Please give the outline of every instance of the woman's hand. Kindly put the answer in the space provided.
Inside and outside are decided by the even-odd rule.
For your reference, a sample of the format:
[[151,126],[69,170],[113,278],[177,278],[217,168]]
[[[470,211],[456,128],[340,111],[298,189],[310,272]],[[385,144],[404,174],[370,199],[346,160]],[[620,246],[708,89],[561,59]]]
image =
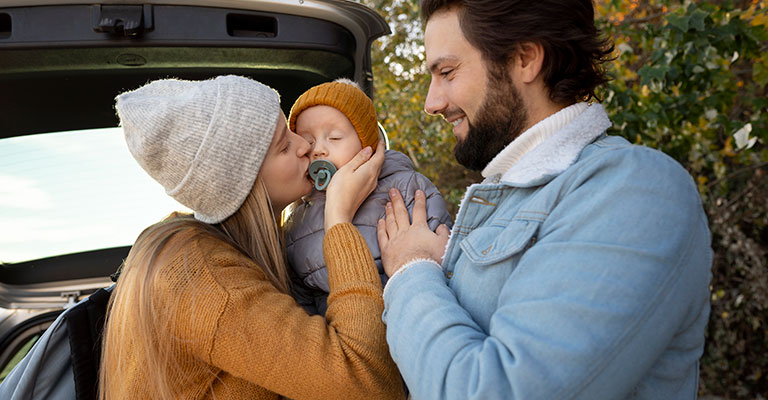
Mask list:
[[326,191],[325,220],[325,230],[327,231],[336,224],[346,222],[351,222],[359,207],[375,188],[378,180],[379,173],[385,157],[385,145],[380,139],[375,153],[371,156],[371,148],[367,147],[359,152],[356,156],[334,174]]

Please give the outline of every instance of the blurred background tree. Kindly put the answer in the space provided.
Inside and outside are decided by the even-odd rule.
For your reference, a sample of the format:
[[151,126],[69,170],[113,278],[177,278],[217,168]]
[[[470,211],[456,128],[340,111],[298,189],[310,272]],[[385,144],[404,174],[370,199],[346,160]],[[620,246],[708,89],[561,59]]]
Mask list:
[[[638,0],[596,0],[597,26],[614,39],[617,59],[606,67],[614,79],[599,92],[614,125],[608,133],[622,136],[634,143],[656,148],[677,159],[696,180],[710,223],[715,256],[711,289],[712,312],[707,332],[707,344],[700,365],[700,395],[736,399],[764,399],[768,394],[768,144],[768,9],[767,0],[704,1]],[[419,19],[418,0],[361,0],[381,14],[391,25],[393,34],[378,40],[373,49],[375,100],[380,119],[391,139],[392,147],[409,155],[420,171],[435,182],[445,196],[454,215],[467,185],[481,180],[480,174],[468,171],[455,162],[452,151],[455,141],[449,124],[422,111],[430,79],[424,66],[423,28]]]

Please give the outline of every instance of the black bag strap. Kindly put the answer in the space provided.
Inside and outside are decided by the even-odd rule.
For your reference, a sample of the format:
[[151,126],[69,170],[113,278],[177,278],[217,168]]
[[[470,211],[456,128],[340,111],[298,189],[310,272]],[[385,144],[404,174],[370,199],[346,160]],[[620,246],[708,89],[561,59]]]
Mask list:
[[68,310],[66,316],[70,347],[70,355],[75,383],[76,399],[81,400],[96,400],[98,396],[98,378],[100,362],[102,335],[105,322],[106,310],[112,287],[105,289],[100,289],[90,295],[87,299]]

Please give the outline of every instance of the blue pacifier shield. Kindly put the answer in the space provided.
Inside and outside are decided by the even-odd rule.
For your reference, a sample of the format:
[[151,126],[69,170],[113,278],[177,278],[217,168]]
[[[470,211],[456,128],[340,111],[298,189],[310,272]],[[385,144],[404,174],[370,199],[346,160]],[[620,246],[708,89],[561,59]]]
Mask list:
[[320,159],[322,160],[314,160],[309,166],[308,171],[310,177],[314,182],[314,186],[319,192],[327,188],[332,176],[336,171],[336,167],[329,161]]

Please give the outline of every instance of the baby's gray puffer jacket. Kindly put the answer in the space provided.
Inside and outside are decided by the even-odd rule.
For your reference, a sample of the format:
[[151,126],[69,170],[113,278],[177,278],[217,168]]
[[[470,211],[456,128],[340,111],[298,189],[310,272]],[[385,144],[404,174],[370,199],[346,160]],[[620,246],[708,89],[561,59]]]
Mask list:
[[[292,212],[286,224],[286,249],[289,265],[295,271],[294,288],[294,295],[299,303],[312,313],[324,315],[327,307],[326,300],[329,292],[328,277],[323,257],[324,218],[325,192],[315,191]],[[376,188],[360,207],[352,222],[358,229],[366,241],[377,266],[383,285],[387,282],[387,277],[383,270],[377,236],[377,224],[379,219],[384,217],[386,204],[389,200],[388,190],[393,187],[400,190],[409,212],[412,214],[415,192],[420,189],[426,194],[427,215],[429,227],[434,231],[441,223],[452,227],[451,218],[446,209],[445,202],[438,190],[426,177],[416,171],[411,160],[405,154],[392,150],[387,150]]]

